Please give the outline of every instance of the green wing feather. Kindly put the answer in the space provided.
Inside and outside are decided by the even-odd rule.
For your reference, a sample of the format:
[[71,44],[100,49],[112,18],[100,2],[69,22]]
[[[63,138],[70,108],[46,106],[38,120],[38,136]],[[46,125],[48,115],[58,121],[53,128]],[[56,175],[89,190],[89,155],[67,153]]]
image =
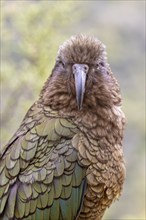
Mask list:
[[78,143],[73,143],[73,136],[79,132],[74,123],[66,119],[61,118],[60,119],[56,113],[51,113],[51,109],[47,110],[47,114],[42,113],[42,108],[38,108],[35,104],[28,112],[23,121],[21,126],[14,136],[10,141],[7,146],[3,148],[1,152],[0,169],[0,219],[9,219],[13,218],[30,220],[34,219],[51,220],[75,220],[79,212],[82,204],[85,188],[85,173],[86,169],[79,164],[78,159],[77,151],[73,146]]

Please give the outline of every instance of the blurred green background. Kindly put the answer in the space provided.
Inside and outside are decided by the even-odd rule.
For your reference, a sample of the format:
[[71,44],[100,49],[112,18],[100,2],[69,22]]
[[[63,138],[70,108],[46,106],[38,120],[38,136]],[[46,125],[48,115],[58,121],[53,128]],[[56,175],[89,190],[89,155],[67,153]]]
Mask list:
[[127,118],[127,125],[124,142],[124,147],[127,171],[127,175],[122,196],[121,195],[120,202],[115,202],[107,211],[104,220],[142,220],[146,219],[145,214],[145,155],[144,142],[145,138],[144,124],[145,120],[144,113],[145,107],[144,103],[145,93],[145,32],[145,28],[144,24],[145,18],[145,1],[141,0],[134,1],[130,0],[122,1],[45,1],[36,1],[22,0],[18,1],[12,0],[1,1],[1,144],[5,145],[19,126],[27,110],[36,99],[43,84],[51,72],[59,45],[71,36],[80,33],[97,36],[107,47],[108,59],[113,71],[120,83],[123,99],[123,109]]

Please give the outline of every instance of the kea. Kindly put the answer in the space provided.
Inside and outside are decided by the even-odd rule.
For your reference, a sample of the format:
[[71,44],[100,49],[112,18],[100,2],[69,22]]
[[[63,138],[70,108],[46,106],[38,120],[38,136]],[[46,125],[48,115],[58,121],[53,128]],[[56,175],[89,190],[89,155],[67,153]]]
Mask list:
[[5,147],[1,148],[0,159],[0,220],[14,219],[35,220],[101,220],[108,206],[120,196],[125,178],[125,165],[122,146],[125,123],[125,116],[121,109],[121,97],[119,85],[108,64],[106,54],[105,46],[95,37],[80,35],[72,37],[60,46],[54,67],[51,74],[45,83],[40,93],[38,100],[30,107],[17,131]]

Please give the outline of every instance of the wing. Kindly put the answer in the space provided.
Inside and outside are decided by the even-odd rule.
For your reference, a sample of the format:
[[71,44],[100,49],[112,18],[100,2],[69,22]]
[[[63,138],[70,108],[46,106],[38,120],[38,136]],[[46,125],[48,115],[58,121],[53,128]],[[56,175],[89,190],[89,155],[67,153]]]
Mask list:
[[79,213],[82,203],[86,184],[85,177],[85,169],[79,162],[76,147],[78,145],[79,139],[78,130],[74,124],[69,120],[58,117],[57,113],[52,111],[47,107],[43,108],[42,106],[34,105],[29,111],[25,117],[20,128],[16,133],[7,146],[2,149],[0,164],[0,219],[25,219],[29,220],[33,219],[56,220],[71,220],[75,219]]

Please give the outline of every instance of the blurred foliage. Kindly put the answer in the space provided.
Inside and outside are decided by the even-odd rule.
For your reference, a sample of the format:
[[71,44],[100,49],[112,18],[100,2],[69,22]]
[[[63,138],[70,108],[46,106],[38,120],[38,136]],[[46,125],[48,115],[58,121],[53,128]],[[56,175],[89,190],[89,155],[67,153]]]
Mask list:
[[[1,2],[2,8],[1,23],[1,32],[2,40],[1,38],[2,54],[1,59],[2,63],[1,68],[1,73],[2,95],[1,100],[2,112],[1,123],[3,125],[1,140],[2,144],[6,143],[11,134],[18,126],[24,114],[28,108],[36,98],[43,83],[50,73],[55,61],[56,52],[58,48],[58,41],[60,43],[65,40],[64,28],[66,28],[74,22],[69,14],[74,13],[74,17],[78,16],[75,10],[74,2],[64,2],[60,8],[60,2],[43,2],[41,3],[33,1],[29,2],[25,1],[20,2],[18,1],[11,1]],[[16,108],[19,109],[16,113]]]
[[125,134],[124,146],[127,171],[127,176],[120,202],[115,202],[106,213],[105,220],[145,220],[145,183],[144,179],[145,171],[145,158],[144,154],[145,134],[144,126],[145,120],[145,78],[144,74],[145,54],[145,18],[145,1],[141,0],[137,1],[130,0],[124,1],[49,1],[21,0],[22,1],[9,0],[1,1],[1,85],[1,144],[3,145],[7,143],[9,139],[19,126],[27,110],[36,99],[43,84],[51,72],[59,45],[66,39],[72,35],[80,33],[97,36],[107,47],[109,62],[113,71],[120,83],[123,96],[123,108],[127,118],[127,126]]

